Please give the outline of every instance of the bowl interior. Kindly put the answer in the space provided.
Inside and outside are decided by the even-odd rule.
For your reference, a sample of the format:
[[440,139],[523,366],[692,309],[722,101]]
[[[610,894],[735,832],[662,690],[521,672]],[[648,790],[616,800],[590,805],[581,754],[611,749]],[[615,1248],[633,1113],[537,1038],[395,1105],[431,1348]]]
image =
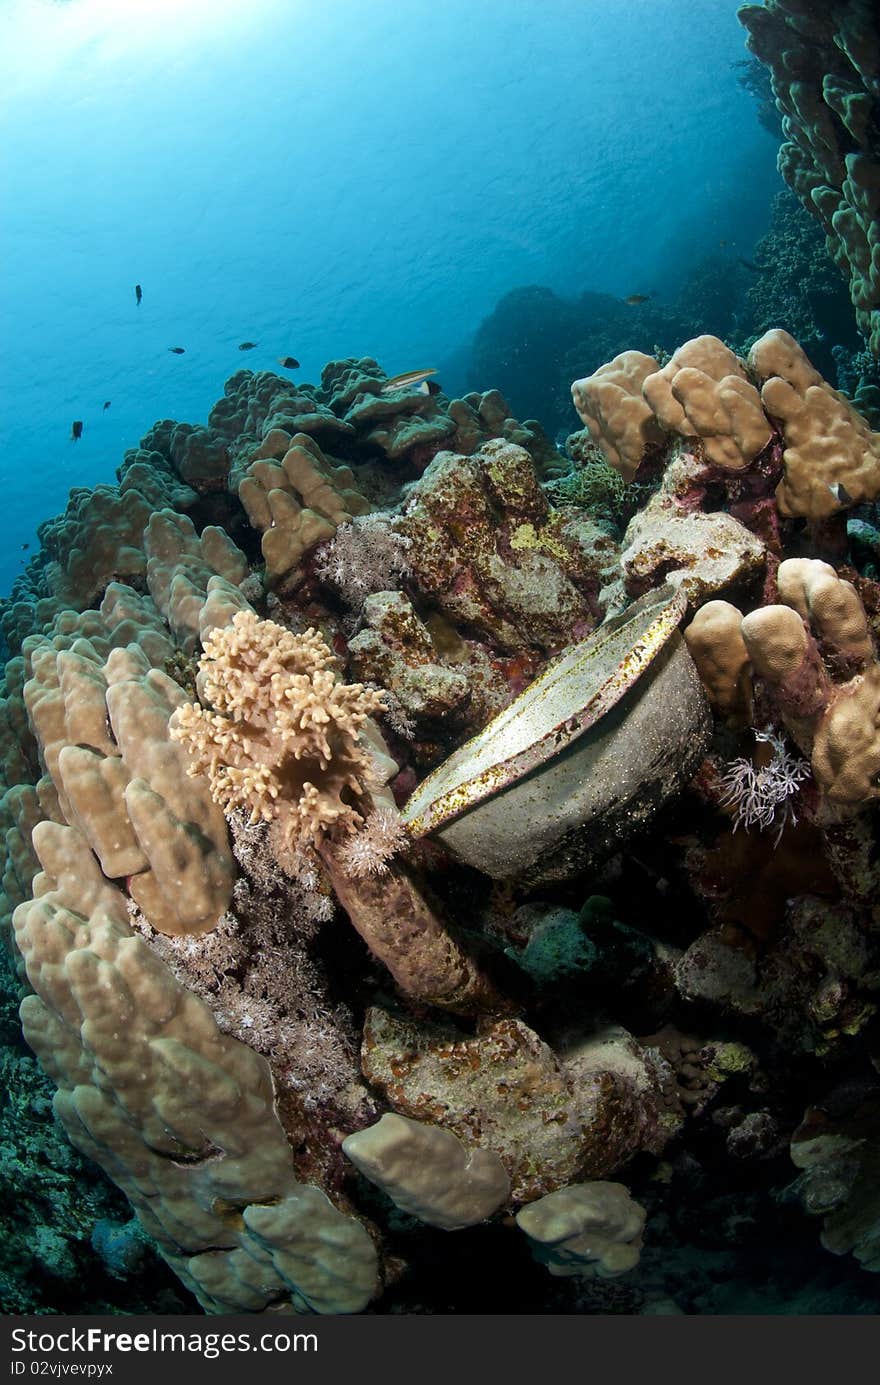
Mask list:
[[591,726],[625,694],[670,637],[684,612],[684,598],[668,586],[650,593],[556,658],[527,689],[475,736],[457,750],[417,787],[402,812],[414,836],[422,835],[500,789],[553,756]]

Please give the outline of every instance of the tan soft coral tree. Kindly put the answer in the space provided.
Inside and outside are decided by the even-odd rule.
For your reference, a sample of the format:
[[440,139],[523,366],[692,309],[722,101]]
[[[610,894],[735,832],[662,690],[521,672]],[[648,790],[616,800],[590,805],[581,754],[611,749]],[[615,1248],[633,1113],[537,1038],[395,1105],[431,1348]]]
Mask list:
[[315,629],[297,635],[249,611],[240,611],[229,626],[213,631],[205,641],[198,682],[199,693],[211,709],[191,702],[178,709],[171,722],[171,736],[183,744],[191,757],[191,774],[207,774],[213,798],[226,810],[248,810],[252,820],[272,823],[273,849],[280,863],[295,871],[327,834],[360,826],[362,818],[355,805],[370,790],[372,756],[359,738],[366,718],[383,706],[383,693],[337,681],[331,649]]
[[401,868],[388,869],[384,863],[406,840],[373,804],[373,794],[379,791],[378,747],[368,717],[383,706],[383,692],[337,681],[331,650],[315,630],[296,635],[248,610],[237,613],[231,624],[206,636],[197,684],[199,693],[213,710],[188,702],[172,718],[171,735],[185,746],[191,758],[190,773],[207,775],[213,797],[226,810],[243,809],[270,824],[270,847],[280,866],[297,876],[319,856],[339,901],[374,954],[388,967],[401,989],[417,999],[464,1012],[504,1008],[500,997],[447,929],[444,921]]

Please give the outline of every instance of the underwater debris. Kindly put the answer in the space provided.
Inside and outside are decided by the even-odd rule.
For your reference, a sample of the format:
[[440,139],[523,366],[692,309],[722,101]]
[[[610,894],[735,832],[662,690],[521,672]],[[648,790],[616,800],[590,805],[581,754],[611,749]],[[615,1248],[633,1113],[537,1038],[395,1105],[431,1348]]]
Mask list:
[[709,717],[696,669],[676,628],[684,609],[683,599],[668,588],[650,594],[557,658],[507,708],[428,777],[408,801],[402,816],[414,838],[435,833],[456,855],[496,878],[564,879],[594,865],[646,821],[693,772],[708,742]]

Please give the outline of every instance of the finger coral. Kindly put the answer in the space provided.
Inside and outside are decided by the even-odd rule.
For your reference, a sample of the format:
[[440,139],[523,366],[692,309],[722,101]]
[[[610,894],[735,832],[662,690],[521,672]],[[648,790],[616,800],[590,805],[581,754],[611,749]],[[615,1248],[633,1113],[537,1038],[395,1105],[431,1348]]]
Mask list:
[[[856,812],[877,796],[876,777],[880,763],[877,726],[880,674],[864,609],[855,588],[821,560],[787,559],[778,568],[779,603],[763,605],[742,618],[736,631],[736,608],[717,602],[724,620],[711,621],[705,606],[685,635],[711,700],[722,711],[730,704],[730,686],[718,677],[718,669],[731,664],[731,651],[735,652],[740,701],[747,702],[749,672],[759,680],[770,707],[805,754],[811,756],[813,776],[827,806],[845,814]],[[748,657],[749,666],[741,660],[740,641]]]
[[601,367],[592,375],[572,384],[573,401],[594,442],[601,448],[609,463],[628,480],[633,478],[648,449],[662,446],[664,435],[642,393],[643,382],[658,370],[657,360],[640,352],[626,351]]
[[878,41],[875,8],[859,0],[814,7],[782,0],[741,5],[737,15],[748,32],[748,47],[769,70],[775,103],[783,115],[784,140],[778,153],[779,172],[824,231],[828,252],[849,282],[850,295],[858,325],[875,355],[880,352],[880,236],[877,229],[880,186],[876,116]]
[[[269,581],[285,590],[293,589],[301,580],[300,562],[307,550],[333,537],[339,525],[350,524],[354,515],[361,515],[370,509],[369,501],[357,490],[354,473],[347,467],[332,465],[315,442],[307,434],[297,433],[291,438],[282,429],[275,429],[267,438],[239,485],[239,495],[253,526],[262,531],[262,550]],[[267,456],[277,436],[281,461]]]
[[761,401],[767,415],[778,422],[783,440],[784,476],[775,494],[781,515],[821,519],[855,503],[876,499],[880,487],[880,439],[841,393],[831,387],[814,368],[799,344],[786,332],[774,328],[754,343],[749,353],[749,365],[762,384]]
[[492,1150],[468,1146],[449,1130],[388,1112],[377,1123],[348,1137],[343,1143],[344,1152],[360,1171],[385,1191],[396,1205],[429,1225],[448,1230],[461,1229],[489,1218],[509,1196],[509,1181],[502,1161]]
[[345,685],[336,680],[331,649],[313,628],[298,636],[250,611],[240,611],[228,627],[213,631],[206,639],[200,664],[199,689],[212,710],[191,702],[181,707],[172,719],[171,734],[191,755],[190,774],[207,774],[214,800],[225,809],[245,808],[254,822],[262,820],[273,824],[273,849],[294,873],[298,863],[332,829],[357,826],[362,819],[353,803],[364,795],[370,779],[371,759],[357,738],[366,718],[383,706],[382,694],[357,684]]
[[760,398],[736,355],[716,337],[704,335],[687,342],[677,349],[667,364],[642,382],[642,393],[661,427],[688,439],[700,439],[707,459],[721,468],[738,470],[748,466],[770,441],[771,427],[762,410]]
[[43,870],[35,898],[22,904],[15,914],[16,935],[34,991],[21,1006],[25,1036],[58,1086],[54,1104],[60,1121],[77,1147],[101,1164],[124,1191],[161,1252],[208,1312],[263,1310],[270,1303],[292,1303],[298,1312],[360,1311],[377,1288],[376,1251],[364,1225],[336,1209],[320,1189],[294,1178],[291,1150],[276,1109],[274,1081],[266,1060],[220,1030],[204,1002],[176,981],[166,966],[129,927],[124,896],[104,877],[82,836],[72,828],[45,822],[33,834]]

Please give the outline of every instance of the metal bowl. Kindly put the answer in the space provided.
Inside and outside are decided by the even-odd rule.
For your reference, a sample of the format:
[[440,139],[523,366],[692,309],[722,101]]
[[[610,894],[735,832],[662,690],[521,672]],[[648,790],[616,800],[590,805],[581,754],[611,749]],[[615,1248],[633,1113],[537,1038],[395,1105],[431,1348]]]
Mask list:
[[540,676],[498,716],[454,753],[416,789],[402,812],[412,837],[438,836],[455,856],[495,878],[537,883],[576,875],[610,855],[692,777],[708,743],[713,723],[699,677],[678,627],[687,604],[683,595],[668,585],[646,595],[551,662]]

